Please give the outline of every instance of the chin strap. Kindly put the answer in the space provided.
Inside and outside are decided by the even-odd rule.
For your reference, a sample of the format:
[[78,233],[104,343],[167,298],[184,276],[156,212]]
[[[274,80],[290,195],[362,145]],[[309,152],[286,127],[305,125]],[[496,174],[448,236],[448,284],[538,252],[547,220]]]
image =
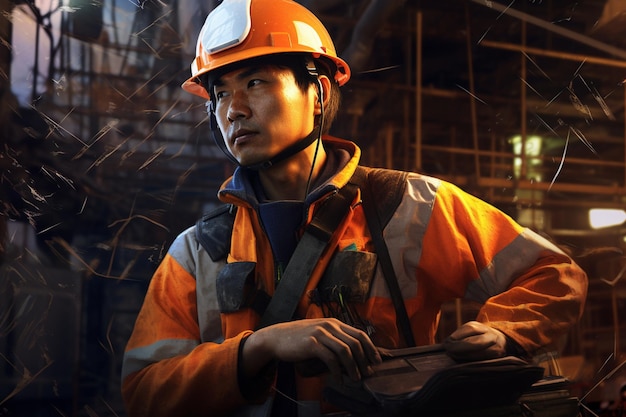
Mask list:
[[212,101],[207,101],[207,109],[210,120],[210,127],[211,135],[215,143],[228,158],[232,162],[244,168],[254,170],[261,170],[266,169],[304,150],[318,139],[321,139],[321,126],[317,126],[305,137],[286,148],[273,157],[265,161],[256,164],[246,165],[241,165],[237,160],[230,152],[227,147],[217,124],[216,118],[214,114]]
[[209,117],[210,129],[210,133],[215,143],[218,147],[226,156],[230,161],[237,165],[240,165],[236,158],[232,155],[226,146],[223,136],[218,126],[217,120],[215,114],[215,109],[213,101],[210,100],[206,102],[207,112]]
[[[309,74],[316,83],[318,90],[318,99],[321,106],[321,115],[319,125],[314,127],[312,131],[305,137],[283,150],[273,157],[265,161],[256,164],[246,165],[241,165],[230,152],[219,129],[215,115],[214,101],[210,100],[206,103],[207,111],[209,115],[211,135],[218,146],[230,161],[243,168],[254,170],[261,170],[266,169],[302,151],[316,141],[321,142],[322,132],[324,124],[323,88],[319,77],[319,73],[313,60],[309,58],[306,62],[306,68]],[[308,195],[309,188],[316,157],[318,150],[316,149],[315,155],[309,176],[309,180],[307,184],[306,194]]]
[[297,142],[286,148],[270,159],[256,164],[242,166],[242,167],[253,170],[261,170],[266,169],[298,153],[305,149],[317,140],[320,136],[318,132],[318,128],[316,126],[310,134]]

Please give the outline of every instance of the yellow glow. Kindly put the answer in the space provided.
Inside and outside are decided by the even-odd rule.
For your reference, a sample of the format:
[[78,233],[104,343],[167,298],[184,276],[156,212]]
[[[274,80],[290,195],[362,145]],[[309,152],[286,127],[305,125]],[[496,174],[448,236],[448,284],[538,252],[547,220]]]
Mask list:
[[[542,138],[539,136],[526,136],[524,155],[527,162],[527,177],[536,180],[541,181],[541,170],[536,168],[541,166],[542,160],[536,157],[541,156],[542,142]],[[522,159],[520,156],[522,153],[522,137],[518,135],[509,140],[513,147],[513,152],[515,156],[513,160],[514,174],[515,178],[520,178],[521,172]]]
[[607,227],[620,225],[626,221],[626,211],[621,209],[591,209],[589,212],[589,218],[590,226],[594,229],[605,228]]

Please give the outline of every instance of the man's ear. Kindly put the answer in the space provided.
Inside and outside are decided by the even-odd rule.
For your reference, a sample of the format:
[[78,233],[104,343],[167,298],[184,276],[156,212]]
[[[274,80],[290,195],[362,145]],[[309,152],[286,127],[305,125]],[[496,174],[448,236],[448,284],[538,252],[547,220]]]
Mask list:
[[[315,115],[321,114],[320,99],[321,96],[324,107],[328,105],[330,99],[331,89],[331,81],[327,76],[323,75],[319,75],[316,90]],[[321,89],[321,94],[319,93]]]

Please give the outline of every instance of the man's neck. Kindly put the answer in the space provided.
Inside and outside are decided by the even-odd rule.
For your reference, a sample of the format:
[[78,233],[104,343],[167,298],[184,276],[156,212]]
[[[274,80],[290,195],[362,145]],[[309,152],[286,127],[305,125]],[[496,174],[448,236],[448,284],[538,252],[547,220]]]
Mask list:
[[327,157],[323,146],[320,144],[317,154],[317,158],[314,159],[316,143],[313,143],[310,147],[288,159],[274,166],[259,172],[259,178],[264,191],[267,198],[272,201],[281,200],[291,200],[302,201],[306,198],[307,187],[311,165],[313,161],[315,159],[315,167],[311,176],[311,183],[315,183],[321,172]]

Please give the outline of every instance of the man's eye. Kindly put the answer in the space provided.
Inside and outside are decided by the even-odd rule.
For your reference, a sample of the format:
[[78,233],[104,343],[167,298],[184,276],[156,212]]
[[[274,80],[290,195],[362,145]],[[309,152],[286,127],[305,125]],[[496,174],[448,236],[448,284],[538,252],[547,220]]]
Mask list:
[[248,86],[251,87],[255,86],[261,83],[263,81],[259,79],[253,79],[248,82]]
[[224,91],[216,91],[215,96],[217,100],[219,100],[224,97],[225,93]]

